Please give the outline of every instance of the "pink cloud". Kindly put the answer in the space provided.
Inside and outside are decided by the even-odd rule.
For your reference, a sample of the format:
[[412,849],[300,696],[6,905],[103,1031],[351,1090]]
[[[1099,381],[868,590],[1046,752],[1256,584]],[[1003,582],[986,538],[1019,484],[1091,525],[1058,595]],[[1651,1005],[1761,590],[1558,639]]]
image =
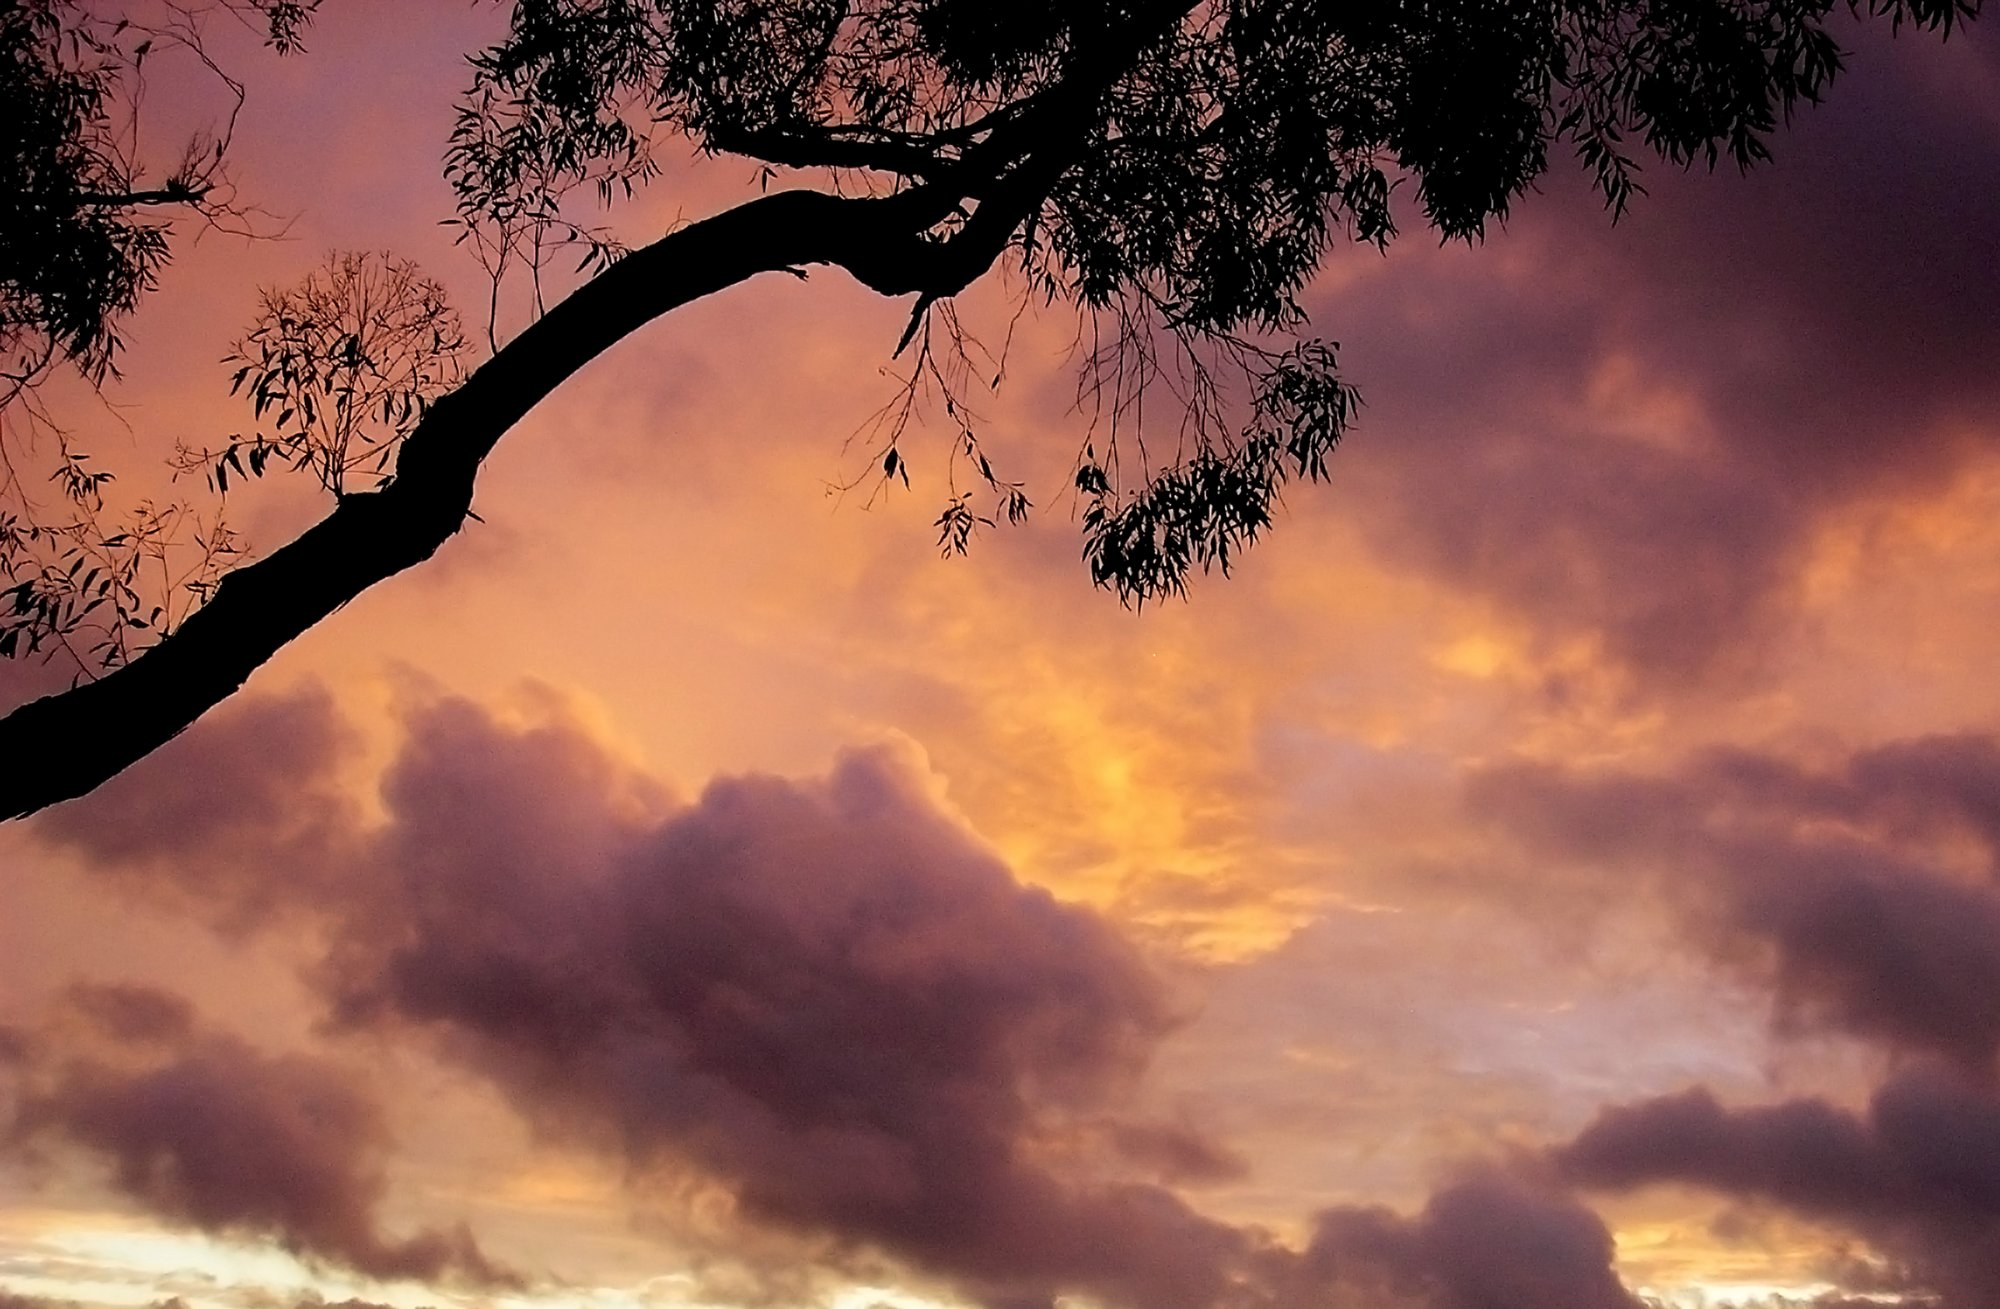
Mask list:
[[[1682,907],[1691,940],[1768,984],[1786,1022],[1828,1026],[1897,1047],[1945,1054],[1972,1068],[1989,1066],[2000,1045],[2000,832],[1990,799],[2000,785],[2000,750],[1985,736],[1926,737],[1863,751],[1822,770],[1743,750],[1711,750],[1664,776],[1513,765],[1489,770],[1471,780],[1472,811],[1520,842],[1531,857],[1557,858],[1630,888],[1633,877]],[[1980,852],[1976,871],[1963,868],[1962,842],[1969,837]]]
[[302,1055],[265,1055],[232,1035],[198,1029],[185,999],[139,986],[93,986],[74,989],[69,1005],[80,1026],[55,1027],[28,1042],[6,1141],[16,1150],[64,1145],[105,1162],[115,1188],[163,1219],[222,1236],[266,1238],[309,1261],[324,1261],[379,1279],[447,1280],[487,1288],[519,1287],[519,1278],[487,1260],[466,1229],[426,1229],[400,1241],[382,1235],[374,1215],[387,1189],[381,1166],[390,1144],[379,1106],[332,1063]]
[[[311,974],[334,1030],[420,1043],[485,1080],[549,1140],[618,1162],[633,1179],[695,1178],[727,1191],[740,1222],[802,1238],[824,1258],[883,1253],[992,1305],[1045,1305],[1060,1292],[1179,1309],[1316,1303],[1338,1279],[1387,1279],[1427,1309],[1472,1309],[1481,1284],[1554,1295],[1544,1303],[1625,1309],[1600,1221],[1525,1179],[1460,1178],[1416,1216],[1329,1214],[1303,1257],[1261,1229],[1205,1216],[1172,1187],[1231,1176],[1237,1165],[1226,1147],[1189,1122],[1165,1124],[1129,1114],[1130,1091],[1180,1014],[1160,979],[1104,918],[1023,884],[939,802],[924,776],[891,750],[849,752],[824,779],[726,778],[675,808],[570,723],[511,728],[465,700],[440,700],[408,713],[403,746],[382,780],[382,821],[319,828],[320,845],[305,851],[276,796],[263,814],[276,853],[305,858],[328,871],[295,884],[331,940]],[[179,762],[147,761],[130,774],[135,794],[199,785],[189,763],[255,744],[222,721]],[[284,864],[258,855],[254,807],[179,855],[263,870],[285,887]],[[51,834],[109,870],[173,875],[117,842],[90,845],[75,822]],[[231,873],[201,883],[226,897],[240,885]],[[103,1093],[119,1108],[153,1084]],[[205,1074],[233,1056],[206,1052]]]
[[1700,1187],[1740,1201],[1764,1202],[1860,1234],[1894,1261],[1882,1290],[1941,1295],[1939,1309],[1974,1309],[2000,1298],[2000,1099],[1991,1084],[1940,1066],[1918,1064],[1891,1077],[1858,1114],[1817,1099],[1794,1099],[1771,1105],[1728,1109],[1702,1088],[1607,1109],[1553,1156],[1564,1175],[1581,1186],[1618,1191],[1667,1182]]

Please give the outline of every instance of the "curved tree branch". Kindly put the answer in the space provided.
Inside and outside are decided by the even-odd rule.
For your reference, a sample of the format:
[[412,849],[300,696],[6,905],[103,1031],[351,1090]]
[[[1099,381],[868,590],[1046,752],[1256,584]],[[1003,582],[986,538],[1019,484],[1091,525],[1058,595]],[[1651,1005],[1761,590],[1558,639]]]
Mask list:
[[[888,198],[842,198],[808,190],[775,193],[677,231],[619,261],[560,303],[433,406],[400,450],[394,477],[377,490],[346,496],[327,517],[269,557],[228,574],[207,605],[151,650],[94,682],[24,705],[0,721],[0,757],[35,762],[0,780],[0,820],[19,817],[87,792],[164,743],[235,691],[278,650],[372,585],[427,559],[459,529],[469,511],[477,469],[503,434],[586,363],[657,316],[762,273],[821,263],[843,267],[872,289],[891,295],[939,290],[938,275],[960,286],[966,251],[924,235],[958,207],[961,197],[920,186]],[[988,264],[1001,246],[981,243]]]
[[657,316],[762,273],[815,264],[837,265],[880,295],[918,295],[914,324],[933,302],[956,295],[992,266],[1024,223],[1033,221],[1058,178],[1077,161],[1099,116],[1099,101],[1138,53],[1190,10],[1192,0],[1143,0],[1124,21],[1078,34],[1069,75],[910,157],[911,141],[825,137],[800,148],[870,151],[873,163],[916,180],[892,196],[848,198],[802,189],[765,196],[669,235],[613,264],[547,313],[431,408],[401,445],[393,477],[375,490],[343,497],[329,515],[271,556],[227,574],[206,604],[156,646],[97,680],[22,706],[0,720],[0,757],[35,761],[34,767],[0,779],[0,822],[85,794],[169,740],[238,688],[281,648],[371,586],[431,557],[465,522],[478,469],[502,435],[576,371]]

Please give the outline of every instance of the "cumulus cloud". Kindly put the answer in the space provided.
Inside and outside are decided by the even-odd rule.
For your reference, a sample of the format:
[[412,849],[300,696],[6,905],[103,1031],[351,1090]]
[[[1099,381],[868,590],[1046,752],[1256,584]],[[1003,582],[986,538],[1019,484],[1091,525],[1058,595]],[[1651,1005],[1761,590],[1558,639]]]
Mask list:
[[1320,1213],[1303,1262],[1308,1283],[1334,1287],[1357,1299],[1334,1302],[1423,1309],[1642,1309],[1612,1267],[1616,1243],[1600,1218],[1560,1190],[1505,1171],[1483,1169],[1442,1186],[1419,1213],[1405,1218],[1382,1208],[1345,1207]]
[[1925,737],[1862,751],[1820,769],[1741,749],[1707,752],[1670,774],[1595,773],[1536,765],[1493,768],[1472,779],[1468,793],[1472,811],[1521,840],[1532,856],[1588,866],[1628,889],[1635,877],[1683,906],[1693,940],[1769,984],[1785,1022],[1830,1027],[1894,1046],[1948,1056],[1969,1067],[1989,1067],[2000,1050],[2000,836],[1993,797],[2000,794],[2000,749],[1989,736]]
[[[1229,1156],[1194,1129],[1126,1119],[1118,1107],[1175,1013],[1160,982],[1107,922],[1022,884],[936,800],[921,773],[890,750],[850,754],[822,781],[728,778],[678,810],[571,723],[512,728],[466,701],[444,700],[411,711],[401,752],[382,780],[383,822],[332,805],[301,827],[287,787],[239,787],[230,811],[170,836],[172,860],[104,828],[87,800],[41,830],[97,867],[213,898],[225,921],[276,894],[320,915],[331,943],[313,975],[335,1028],[417,1036],[484,1077],[546,1134],[618,1157],[638,1176],[692,1175],[727,1189],[742,1220],[848,1248],[882,1250],[996,1300],[1034,1300],[1071,1286],[1123,1303],[1215,1303],[1261,1238],[1202,1217],[1151,1177],[1225,1174]],[[275,715],[315,724],[314,740],[336,741],[309,692],[196,730],[179,757],[140,764],[106,802],[164,816],[254,765]],[[210,1043],[189,1075],[220,1083],[237,1053]],[[156,1095],[161,1086],[82,1083],[97,1099]],[[1083,1155],[1104,1164],[1071,1177],[1059,1163]],[[341,1145],[372,1139],[359,1121],[340,1132]],[[301,881],[286,876],[290,857],[317,870]],[[264,1081],[298,1079],[275,1065],[259,1068]]]
[[[736,1221],[803,1240],[811,1258],[887,1254],[992,1305],[1045,1305],[1062,1292],[1167,1309],[1320,1303],[1338,1278],[1388,1278],[1421,1309],[1474,1309],[1481,1280],[1579,1309],[1619,1308],[1603,1225],[1553,1196],[1489,1179],[1463,1181],[1415,1218],[1328,1218],[1310,1256],[1197,1211],[1172,1186],[1234,1177],[1241,1163],[1195,1124],[1133,1116],[1129,1092],[1180,1013],[1160,980],[1105,919],[1021,883],[940,801],[920,766],[891,748],[849,752],[821,779],[727,778],[677,807],[569,722],[510,726],[468,701],[444,699],[410,710],[400,751],[382,779],[380,820],[321,824],[303,839],[273,798],[276,843],[326,871],[298,885],[330,942],[310,976],[334,1030],[421,1042],[484,1079],[547,1137],[621,1161],[635,1180],[694,1179],[728,1194]],[[50,834],[101,865],[171,877],[171,869],[74,824]],[[298,1079],[212,1041],[185,1048],[214,1082]],[[258,869],[257,816],[246,807],[194,854]],[[127,1029],[174,1026],[130,998],[96,1003]],[[156,1095],[150,1081],[75,1102]],[[340,1145],[375,1139],[360,1120],[333,1133]],[[236,734],[221,730],[190,759],[228,751]],[[275,1152],[329,1153],[313,1135]],[[233,872],[204,885],[225,899],[239,884]],[[143,789],[156,766],[147,762],[127,784]]]
[[1897,741],[1810,766],[1769,752],[1709,750],[1659,775],[1517,766],[1489,769],[1469,785],[1472,810],[1519,840],[1531,856],[1583,867],[1622,895],[1653,894],[1678,907],[1692,943],[1768,986],[1783,1026],[1836,1030],[1894,1052],[1897,1068],[1859,1112],[1816,1097],[1730,1108],[1703,1087],[1604,1110],[1586,1130],[1551,1154],[1560,1176],[1582,1187],[1624,1191],[1662,1182],[1701,1188],[1744,1204],[1767,1205],[1856,1235],[1891,1261],[1879,1287],[1843,1276],[1853,1290],[1940,1296],[1944,1309],[1971,1309],[2000,1301],[2000,984],[2000,744],[1980,734]]
[[1117,1099],[1173,1017],[1160,984],[1103,920],[1022,885],[938,806],[915,771],[886,750],[851,754],[818,783],[755,777],[722,780],[663,821],[607,810],[600,786],[573,776],[582,756],[534,755],[472,705],[446,702],[418,715],[382,793],[391,817],[370,846],[384,900],[356,910],[321,979],[344,1025],[425,1029],[547,1131],[611,1148],[637,1170],[689,1168],[728,1187],[749,1220],[880,1249],[1008,1300],[1083,1286],[1127,1303],[1211,1304],[1246,1238],[1145,1181],[1071,1182],[1038,1160],[1076,1118]]
[[1894,1262],[1875,1289],[1943,1296],[1943,1309],[1974,1309],[2000,1302],[2000,1090],[1944,1065],[1924,1064],[1902,1070],[1877,1091],[1859,1113],[1811,1097],[1746,1108],[1727,1108],[1704,1088],[1604,1110],[1583,1132],[1552,1155],[1562,1175],[1585,1187],[1623,1191],[1661,1182],[1700,1187],[1740,1201],[1768,1203],[1862,1236]]
[[232,1035],[199,1029],[185,999],[146,987],[80,986],[71,992],[67,1018],[28,1038],[7,1139],[16,1150],[61,1144],[105,1162],[116,1188],[162,1218],[219,1235],[268,1238],[295,1254],[383,1279],[451,1280],[488,1288],[519,1286],[519,1279],[488,1261],[465,1229],[425,1230],[400,1241],[382,1235],[374,1216],[387,1188],[382,1166],[390,1142],[380,1109],[354,1082],[328,1061],[300,1055],[265,1055]]

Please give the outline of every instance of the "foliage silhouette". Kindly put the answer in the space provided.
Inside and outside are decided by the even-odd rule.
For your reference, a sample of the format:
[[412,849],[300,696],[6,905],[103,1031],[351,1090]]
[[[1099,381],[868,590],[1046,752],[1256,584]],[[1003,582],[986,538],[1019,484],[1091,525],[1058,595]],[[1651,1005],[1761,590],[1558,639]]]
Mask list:
[[[1842,66],[1829,21],[1850,11],[1945,34],[1977,13],[1976,0],[1019,0],[514,0],[506,37],[480,53],[444,158],[460,237],[496,279],[527,277],[539,317],[505,343],[489,315],[490,359],[459,381],[447,377],[443,306],[431,305],[435,357],[383,416],[394,430],[380,483],[358,492],[343,481],[356,447],[293,427],[211,453],[216,479],[279,461],[310,467],[337,496],[332,513],[290,545],[228,574],[176,631],[104,675],[0,719],[0,758],[39,761],[0,782],[0,817],[17,816],[87,790],[182,730],[285,644],[365,588],[429,557],[467,518],[479,463],[513,424],[596,355],[672,309],[759,275],[830,264],[884,296],[915,298],[903,342],[950,400],[951,377],[931,350],[934,323],[951,330],[950,299],[1006,259],[1044,301],[1071,303],[1096,323],[1083,386],[1104,417],[1076,470],[1088,569],[1127,602],[1182,592],[1195,570],[1224,570],[1270,525],[1272,503],[1291,479],[1319,480],[1356,407],[1328,342],[1289,339],[1305,325],[1297,298],[1336,239],[1384,245],[1397,233],[1396,188],[1442,239],[1477,240],[1564,148],[1574,151],[1615,217],[1636,196],[1641,152],[1680,165],[1755,164],[1794,107],[1817,100]],[[30,175],[46,155],[82,160],[62,198],[15,203],[2,222],[54,224],[0,267],[7,337],[102,374],[123,321],[167,251],[142,208],[188,195],[104,190],[89,162],[102,117],[89,59],[67,34],[88,30],[75,0],[33,0],[3,35],[58,110],[8,128],[8,165]],[[579,195],[609,206],[652,180],[663,143],[682,142],[761,163],[765,193],[631,251],[573,217]],[[303,414],[293,390],[310,383],[324,419],[324,372],[272,373],[269,365],[327,320],[284,316],[249,338],[254,397]],[[1137,401],[1157,385],[1177,394],[1172,453],[1146,449]],[[969,428],[955,448],[1011,520],[1027,511],[1025,493],[996,475]],[[274,44],[293,45],[312,5],[239,0],[224,7],[267,19]],[[960,494],[937,520],[943,545],[960,549],[985,519]],[[566,297],[544,300],[543,271],[566,257],[594,275]],[[901,476],[904,406],[889,429],[881,475]]]
[[[0,657],[64,653],[82,670],[113,668],[200,603],[239,553],[233,535],[185,506],[143,500],[114,517],[104,503],[111,472],[95,466],[37,402],[38,387],[65,366],[95,387],[116,374],[120,323],[152,288],[167,259],[174,215],[241,231],[245,215],[235,204],[226,158],[244,91],[206,54],[207,19],[227,16],[250,24],[279,52],[295,51],[315,0],[145,0],[118,12],[72,0],[27,0],[0,9],[0,111],[8,148],[0,157],[0,579]],[[217,129],[182,141],[171,168],[148,170],[139,104],[147,66],[171,54],[193,61],[229,107]],[[52,516],[26,490],[21,459],[37,435],[50,439],[59,509]]]

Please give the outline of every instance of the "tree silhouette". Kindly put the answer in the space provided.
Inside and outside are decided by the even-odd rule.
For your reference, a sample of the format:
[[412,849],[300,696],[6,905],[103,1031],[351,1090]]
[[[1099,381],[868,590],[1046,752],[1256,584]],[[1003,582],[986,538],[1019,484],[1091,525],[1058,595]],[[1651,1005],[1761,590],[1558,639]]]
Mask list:
[[[275,430],[190,458],[220,480],[277,463],[311,468],[337,497],[333,511],[289,545],[224,575],[179,627],[104,673],[0,719],[0,818],[84,793],[182,730],[288,642],[368,587],[431,556],[466,520],[480,463],[515,423],[598,354],[675,308],[763,274],[833,265],[882,296],[913,298],[902,342],[942,382],[929,337],[956,295],[1006,259],[1044,300],[1072,304],[1102,325],[1084,380],[1111,417],[1075,470],[1092,578],[1130,602],[1183,590],[1194,570],[1223,569],[1269,525],[1272,501],[1289,479],[1320,479],[1355,405],[1328,343],[1290,339],[1305,323],[1296,299],[1336,239],[1386,245],[1411,207],[1443,239],[1477,240],[1563,149],[1575,152],[1615,217],[1636,195],[1639,153],[1683,166],[1762,161],[1768,137],[1797,105],[1817,100],[1842,66],[1828,22],[1848,10],[1943,33],[1977,14],[1978,0],[1014,0],[514,0],[506,38],[480,53],[444,161],[461,237],[496,278],[527,277],[540,316],[504,344],[489,321],[490,358],[461,379],[442,365],[458,348],[439,305],[398,322],[413,333],[379,359],[364,347],[337,261],[316,284],[274,299],[244,346],[238,382]],[[12,59],[7,95],[37,112],[7,114],[0,243],[0,335],[24,387],[62,359],[101,376],[114,355],[115,331],[168,253],[153,208],[212,204],[216,179],[193,162],[148,191],[102,142],[119,75],[142,58],[95,5],[31,0],[0,15],[0,51]],[[656,176],[655,150],[671,139],[762,163],[762,193],[629,252],[573,218],[578,194],[610,205]],[[1172,456],[1120,457],[1143,439],[1135,401],[1156,381],[1179,378]],[[431,352],[417,379],[368,391],[384,431],[364,440],[355,428],[361,373],[409,361],[413,341]],[[267,22],[273,44],[291,46],[314,4],[219,0],[212,6]],[[993,471],[968,431],[959,449],[1009,518],[1026,510],[1025,495]],[[595,274],[556,303],[543,304],[541,270],[564,254]],[[958,496],[937,523],[946,547],[962,547],[983,516]],[[884,476],[900,473],[899,422],[881,455]],[[404,308],[425,303],[417,275],[403,272]],[[347,479],[358,468],[380,473],[361,490]],[[390,274],[351,264],[347,282]],[[17,618],[36,593],[15,585]]]

